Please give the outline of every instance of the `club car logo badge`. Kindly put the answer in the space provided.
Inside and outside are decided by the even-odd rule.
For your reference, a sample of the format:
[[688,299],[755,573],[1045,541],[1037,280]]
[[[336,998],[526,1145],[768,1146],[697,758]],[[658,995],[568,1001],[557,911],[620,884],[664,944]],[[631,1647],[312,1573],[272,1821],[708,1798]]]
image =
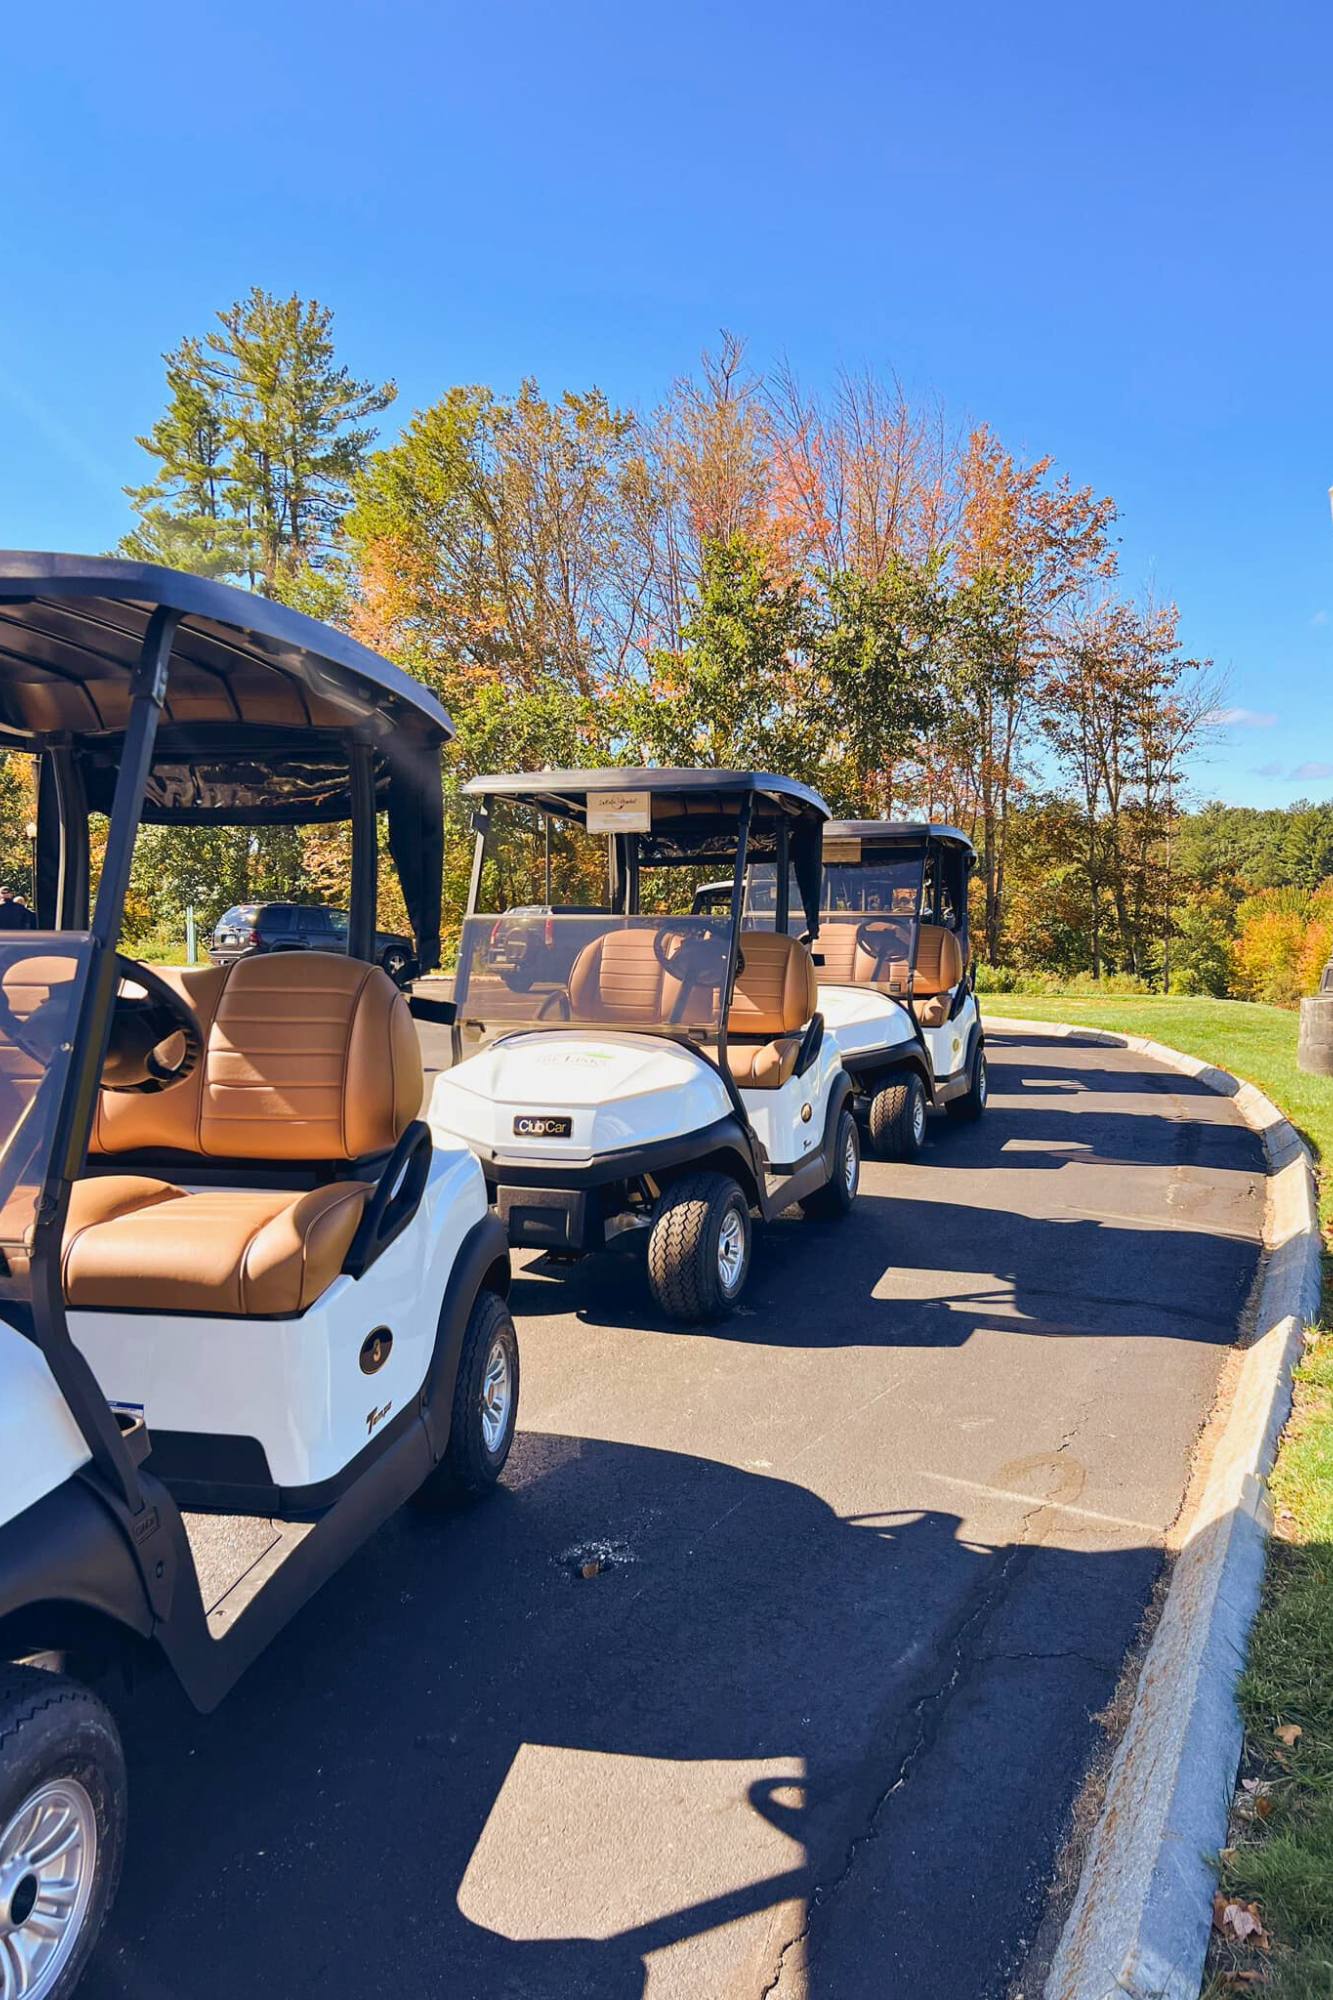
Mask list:
[[513,1134],[517,1137],[536,1139],[568,1138],[572,1136],[572,1116],[567,1114],[517,1114],[513,1121]]

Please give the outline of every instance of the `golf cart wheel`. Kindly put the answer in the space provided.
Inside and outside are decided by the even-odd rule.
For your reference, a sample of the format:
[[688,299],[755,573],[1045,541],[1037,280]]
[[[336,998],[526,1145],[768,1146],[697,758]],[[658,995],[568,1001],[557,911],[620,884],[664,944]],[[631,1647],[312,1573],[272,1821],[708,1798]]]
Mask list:
[[0,1668],[0,1994],[31,2000],[64,2000],[76,1987],[105,1921],[119,1879],[126,1828],[126,1783],[122,1746],[111,1714],[91,1692],[65,1677],[30,1668]]
[[859,1132],[851,1106],[846,1105],[839,1116],[834,1152],[834,1169],[828,1182],[813,1194],[803,1199],[800,1205],[805,1216],[811,1219],[838,1219],[851,1211],[859,1186],[860,1164],[860,1143]]
[[751,1229],[749,1207],[742,1189],[731,1177],[713,1172],[700,1172],[683,1177],[665,1190],[649,1236],[647,1255],[649,1284],[658,1307],[670,1317],[690,1323],[720,1319],[733,1309],[744,1289],[750,1265]]
[[455,1387],[449,1441],[443,1458],[418,1491],[417,1500],[428,1508],[449,1504],[466,1495],[480,1496],[497,1484],[509,1454],[515,1431],[519,1389],[519,1349],[514,1325],[506,1303],[496,1293],[483,1289],[473,1305],[464,1336]]
[[869,1131],[875,1151],[884,1159],[911,1160],[920,1150],[926,1137],[927,1113],[925,1090],[920,1077],[913,1071],[880,1086],[872,1097],[869,1110]]
[[979,1044],[973,1058],[969,1087],[965,1093],[949,1101],[946,1107],[949,1117],[962,1122],[975,1122],[983,1115],[988,1101],[988,1071],[984,1045]]

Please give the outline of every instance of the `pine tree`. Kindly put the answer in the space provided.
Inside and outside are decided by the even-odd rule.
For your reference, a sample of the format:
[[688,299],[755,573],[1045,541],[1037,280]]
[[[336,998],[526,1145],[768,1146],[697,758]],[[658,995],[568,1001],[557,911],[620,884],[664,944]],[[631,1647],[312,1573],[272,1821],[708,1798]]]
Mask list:
[[124,554],[245,581],[269,596],[308,598],[311,574],[329,566],[352,485],[377,434],[365,420],[390,405],[396,388],[357,380],[335,358],[331,309],[296,296],[280,299],[257,288],[218,317],[219,329],[183,342],[165,357],[169,398],[163,415],[139,444],[158,464],[157,476],[145,486],[126,489],[140,524],[120,545]]

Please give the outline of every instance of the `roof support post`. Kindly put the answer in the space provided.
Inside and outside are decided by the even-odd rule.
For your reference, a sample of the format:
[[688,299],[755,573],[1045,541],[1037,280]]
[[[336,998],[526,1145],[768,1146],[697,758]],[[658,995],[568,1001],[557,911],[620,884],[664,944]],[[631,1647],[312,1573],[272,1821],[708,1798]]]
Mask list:
[[753,795],[748,793],[741,798],[738,815],[737,841],[733,873],[728,960],[719,1028],[719,1063],[724,1069],[727,1041],[727,1026],[739,961],[739,940],[742,921],[748,850],[749,831],[753,806]]
[[139,1514],[146,1504],[138,1472],[91,1366],[70,1338],[63,1295],[62,1248],[70,1185],[84,1165],[120,974],[116,955],[137,830],[166,686],[172,644],[180,614],[159,607],[150,618],[131,685],[131,706],[114,796],[107,845],[91,927],[94,950],[74,1032],[69,1074],[54,1133],[48,1177],[37,1207],[31,1265],[34,1326],[38,1343],[90,1451],[95,1468],[131,1513]]
[[349,747],[349,765],[352,841],[352,859],[348,950],[350,957],[373,962],[377,907],[378,842],[371,749],[363,742],[354,742]]

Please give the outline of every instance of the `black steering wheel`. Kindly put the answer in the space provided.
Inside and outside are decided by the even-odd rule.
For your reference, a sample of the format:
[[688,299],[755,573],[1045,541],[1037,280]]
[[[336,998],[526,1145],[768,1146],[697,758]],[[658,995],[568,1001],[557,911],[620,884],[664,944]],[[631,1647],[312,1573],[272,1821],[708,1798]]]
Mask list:
[[[204,1033],[191,1005],[152,969],[118,952],[115,960],[122,979],[113,1006],[107,1049],[100,1086],[109,1091],[154,1093],[184,1081],[195,1069],[204,1052]],[[163,1059],[162,1046],[179,1039],[182,1051],[173,1063]],[[143,988],[142,998],[125,993],[127,983]]]
[[727,956],[725,944],[731,926],[697,920],[687,929],[666,927],[652,932],[654,953],[660,965],[686,989],[698,987],[710,990],[720,988],[726,978]]
[[896,950],[899,956],[906,959],[907,949],[900,925],[882,917],[870,917],[859,923],[856,934],[856,947],[864,951],[873,959],[877,972],[887,957]]

